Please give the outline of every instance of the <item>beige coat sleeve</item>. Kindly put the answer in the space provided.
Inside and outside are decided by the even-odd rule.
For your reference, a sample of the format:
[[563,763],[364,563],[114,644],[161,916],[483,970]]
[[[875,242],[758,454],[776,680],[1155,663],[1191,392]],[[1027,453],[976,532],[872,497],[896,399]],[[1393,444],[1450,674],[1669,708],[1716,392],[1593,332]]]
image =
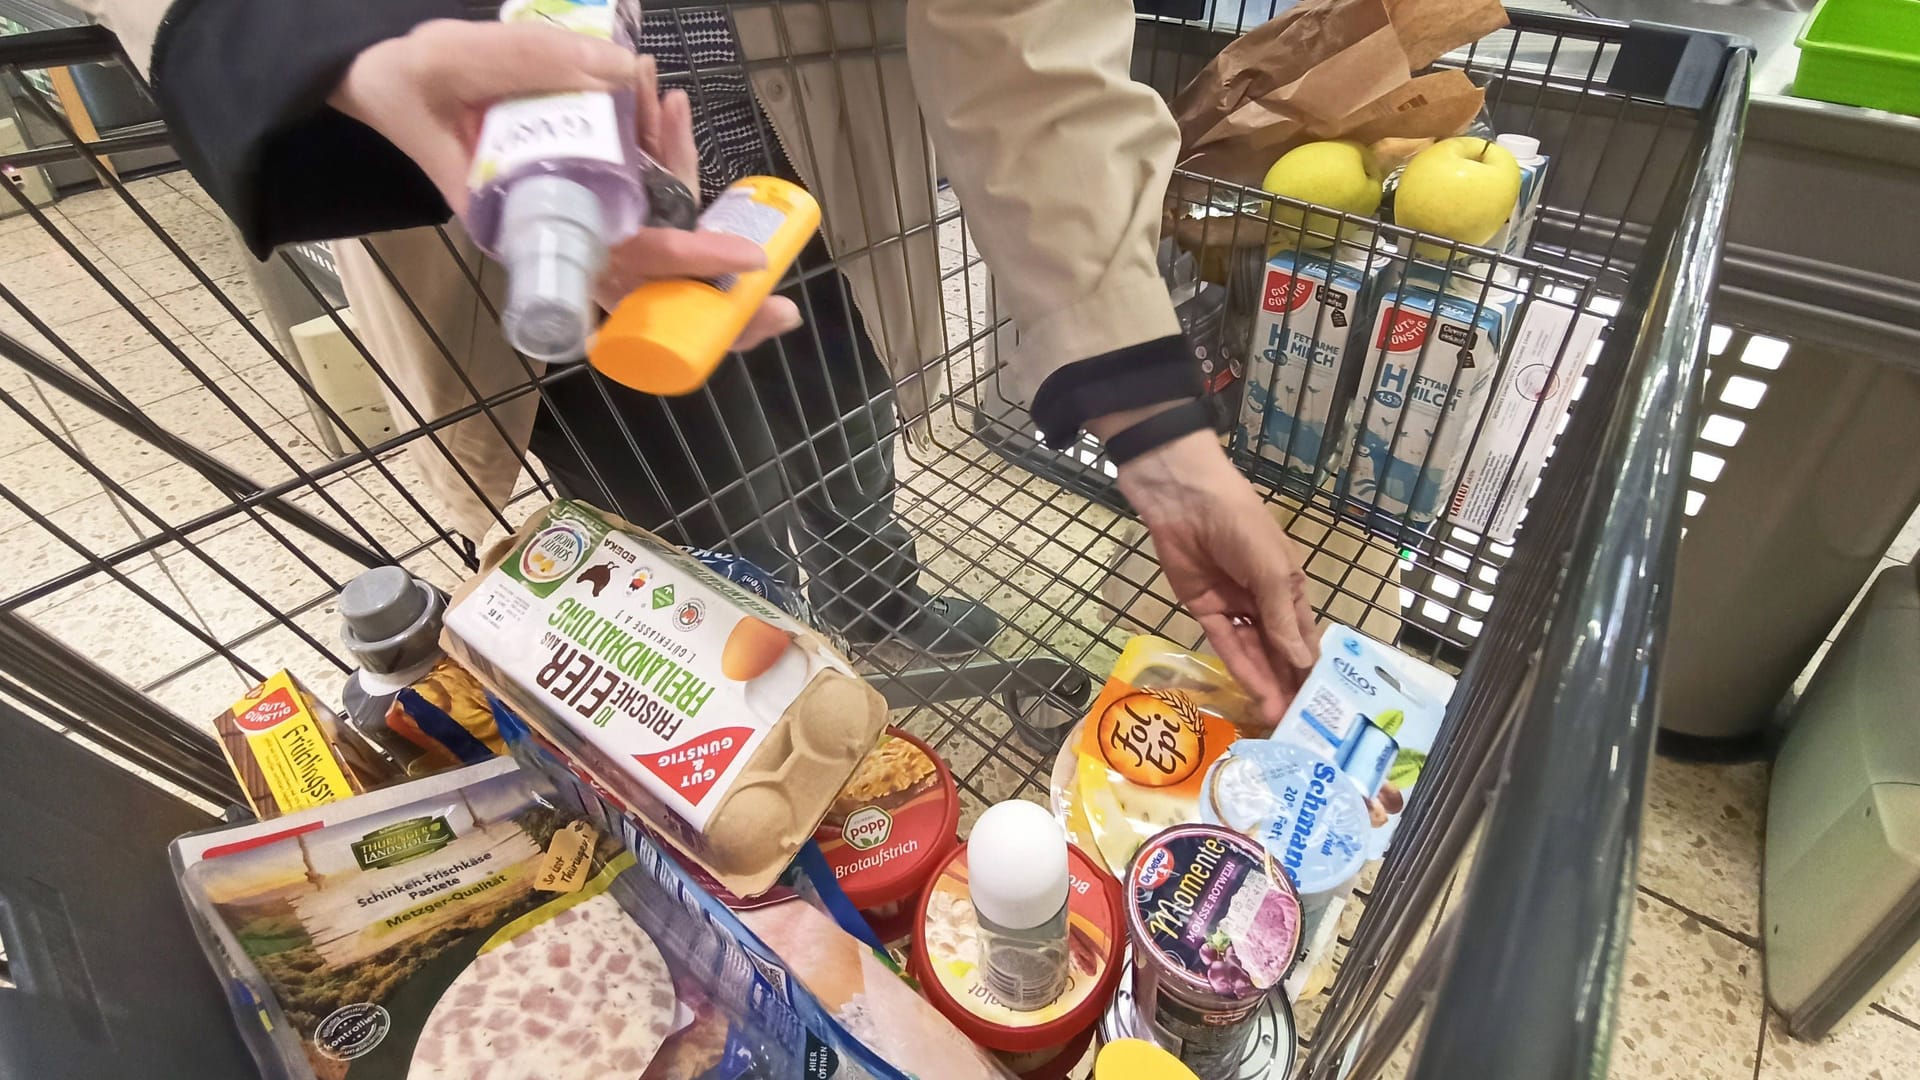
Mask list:
[[941,168],[965,208],[969,228],[995,276],[997,301],[1012,315],[1020,336],[1009,374],[1027,400],[1048,375],[1068,363],[1181,332],[1155,259],[1163,201],[1180,142],[1175,120],[1155,91],[1129,77],[1136,18],[1127,0],[909,0],[908,47],[913,76]]

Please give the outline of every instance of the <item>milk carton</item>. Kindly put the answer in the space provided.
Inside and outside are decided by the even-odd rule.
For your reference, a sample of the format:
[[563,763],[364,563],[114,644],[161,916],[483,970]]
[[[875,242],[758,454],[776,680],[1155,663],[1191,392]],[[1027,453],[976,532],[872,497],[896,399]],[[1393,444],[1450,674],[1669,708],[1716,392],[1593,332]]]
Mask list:
[[1356,448],[1341,484],[1343,494],[1366,503],[1382,518],[1422,524],[1433,520],[1448,495],[1487,399],[1517,295],[1496,285],[1490,288],[1458,275],[1453,291],[1441,292],[1435,275],[1415,269],[1380,299],[1349,423],[1358,428]]
[[1514,155],[1522,176],[1521,188],[1513,213],[1487,246],[1512,254],[1524,254],[1537,220],[1549,158],[1540,153],[1540,139],[1520,134],[1501,134],[1496,137],[1496,143]]
[[1561,422],[1570,405],[1573,390],[1591,360],[1606,320],[1596,314],[1575,310],[1571,304],[1540,299],[1529,305],[1521,316],[1504,374],[1493,392],[1480,437],[1464,461],[1449,511],[1454,524],[1502,542],[1511,541]]
[[1247,363],[1239,435],[1242,446],[1260,458],[1280,465],[1290,474],[1316,484],[1325,469],[1335,466],[1342,450],[1336,438],[1357,373],[1357,361],[1368,320],[1368,306],[1378,274],[1353,261],[1332,258],[1323,253],[1284,250],[1268,262]]

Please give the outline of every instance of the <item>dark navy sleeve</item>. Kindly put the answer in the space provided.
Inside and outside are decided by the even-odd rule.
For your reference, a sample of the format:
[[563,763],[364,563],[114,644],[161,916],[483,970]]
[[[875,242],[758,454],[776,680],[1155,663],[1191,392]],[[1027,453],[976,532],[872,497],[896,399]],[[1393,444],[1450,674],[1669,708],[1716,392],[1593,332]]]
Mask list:
[[1054,371],[1036,391],[1030,412],[1048,445],[1061,449],[1073,444],[1087,420],[1157,404],[1200,397],[1204,387],[1201,373],[1183,336],[1170,335],[1071,363]]
[[158,30],[151,70],[155,93],[184,164],[237,224],[248,246],[260,257],[281,243],[332,238],[445,221],[450,210],[423,172],[384,137],[325,104],[354,58],[369,45],[404,34],[426,19],[464,16],[462,0],[179,0]]

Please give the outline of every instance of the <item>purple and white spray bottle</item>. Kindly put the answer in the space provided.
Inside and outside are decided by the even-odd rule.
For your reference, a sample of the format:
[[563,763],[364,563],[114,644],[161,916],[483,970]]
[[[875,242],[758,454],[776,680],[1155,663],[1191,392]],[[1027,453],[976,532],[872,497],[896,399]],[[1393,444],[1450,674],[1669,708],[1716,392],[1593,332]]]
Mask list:
[[[466,217],[467,230],[482,249],[503,264],[509,278],[501,320],[508,343],[529,357],[549,362],[580,359],[594,318],[593,285],[605,263],[607,250],[653,220],[690,224],[696,209],[691,193],[635,145],[632,90],[554,94],[504,101],[490,108],[483,122],[469,183],[472,195]],[[608,40],[634,50],[641,14],[639,0],[506,0],[499,13],[502,22],[538,22]]]

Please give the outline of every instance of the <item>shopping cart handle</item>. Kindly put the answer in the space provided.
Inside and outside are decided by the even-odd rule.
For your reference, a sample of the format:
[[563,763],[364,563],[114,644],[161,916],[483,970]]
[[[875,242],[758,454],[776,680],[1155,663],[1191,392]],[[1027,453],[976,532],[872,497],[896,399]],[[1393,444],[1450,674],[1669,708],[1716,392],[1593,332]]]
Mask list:
[[1608,87],[1636,97],[1656,99],[1669,106],[1693,110],[1703,109],[1716,98],[1728,52],[1735,48],[1754,49],[1753,42],[1742,36],[1659,23],[1635,21],[1629,24],[1607,80]]

